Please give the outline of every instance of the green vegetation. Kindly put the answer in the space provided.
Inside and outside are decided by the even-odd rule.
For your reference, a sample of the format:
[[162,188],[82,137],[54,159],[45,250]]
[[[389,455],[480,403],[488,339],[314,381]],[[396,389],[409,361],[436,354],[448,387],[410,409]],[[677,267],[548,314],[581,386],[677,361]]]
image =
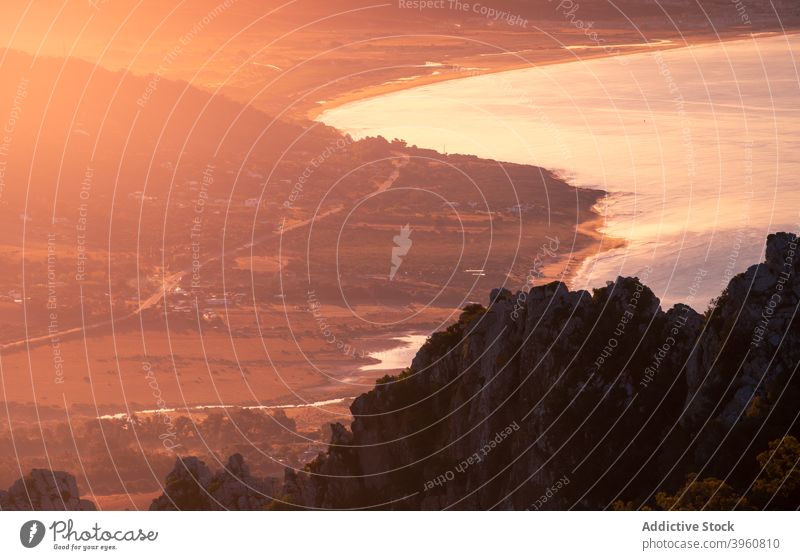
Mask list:
[[656,496],[656,503],[662,510],[697,511],[705,509],[710,510],[730,510],[747,508],[748,501],[722,480],[712,477],[699,480],[696,473],[690,473],[681,489],[674,495],[669,495],[664,492],[659,492]]
[[[757,455],[757,460],[761,470],[750,491],[744,496],[724,481],[714,477],[698,479],[695,473],[689,474],[684,485],[673,496],[663,492],[658,493],[655,500],[658,507],[665,510],[692,510],[773,509],[792,509],[796,507],[797,494],[800,490],[800,443],[794,436],[787,436],[779,440],[775,440],[769,443],[769,449]],[[614,509],[632,509],[632,502],[617,501],[614,505]]]
[[[800,490],[800,443],[794,436],[787,436],[779,440],[775,440],[769,443],[769,450],[760,453],[757,457],[758,462],[763,470],[753,486],[754,499],[761,505],[766,506],[769,500],[771,508],[795,508],[797,494]],[[790,500],[793,495],[796,500]]]
[[[428,351],[433,361],[445,355],[464,339],[468,332],[468,326],[476,319],[482,316],[488,310],[479,304],[471,304],[464,307],[458,321],[448,327],[443,331],[436,332],[430,336],[422,348]],[[413,377],[415,371],[409,366],[396,376],[388,375],[378,378],[375,382],[376,387],[390,384]]]
[[486,312],[486,308],[479,304],[470,304],[464,308],[457,322],[451,325],[444,331],[437,332],[430,336],[425,345],[433,358],[438,358],[446,354],[459,343],[463,340],[469,325],[477,318],[481,316]]

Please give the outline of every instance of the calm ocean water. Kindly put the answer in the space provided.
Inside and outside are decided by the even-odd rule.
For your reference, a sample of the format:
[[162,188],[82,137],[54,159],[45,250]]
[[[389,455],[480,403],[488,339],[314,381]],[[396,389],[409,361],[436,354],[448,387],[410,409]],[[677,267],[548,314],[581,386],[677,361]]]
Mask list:
[[773,231],[800,231],[800,36],[753,37],[731,42],[630,55],[620,59],[594,59],[469,78],[420,87],[346,105],[323,113],[320,119],[357,137],[377,134],[406,139],[410,144],[513,162],[535,164],[555,171],[574,185],[602,188],[611,194],[598,211],[606,218],[604,233],[627,240],[626,247],[588,258],[572,284],[572,288],[597,287],[619,275],[640,275],[665,304],[683,301],[702,311],[733,274],[760,260],[766,235]]

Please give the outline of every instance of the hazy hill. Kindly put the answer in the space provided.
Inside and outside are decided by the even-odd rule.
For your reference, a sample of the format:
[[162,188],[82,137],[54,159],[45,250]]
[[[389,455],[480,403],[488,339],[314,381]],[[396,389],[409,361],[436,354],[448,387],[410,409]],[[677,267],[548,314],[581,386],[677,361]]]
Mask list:
[[[106,195],[116,186],[119,196],[145,189],[154,196],[162,196],[172,188],[175,178],[187,173],[199,176],[205,164],[228,163],[233,170],[256,158],[264,168],[277,161],[285,150],[303,134],[304,128],[267,115],[260,111],[181,82],[172,81],[156,75],[139,76],[126,72],[113,72],[79,59],[37,58],[16,51],[1,51],[0,56],[0,108],[5,108],[12,130],[7,136],[8,158],[5,179],[9,186],[4,193],[6,201],[18,201],[26,191],[35,200],[52,201],[56,192],[72,202],[89,167],[93,172],[94,193]],[[294,146],[295,150],[320,148],[335,135],[319,125]]]

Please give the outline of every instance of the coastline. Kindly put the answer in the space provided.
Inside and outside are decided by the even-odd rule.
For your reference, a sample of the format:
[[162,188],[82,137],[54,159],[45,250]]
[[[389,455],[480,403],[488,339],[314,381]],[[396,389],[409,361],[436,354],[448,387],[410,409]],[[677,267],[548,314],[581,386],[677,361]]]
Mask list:
[[[588,260],[592,257],[605,252],[626,247],[627,239],[614,237],[605,234],[602,229],[606,218],[595,209],[596,202],[590,210],[593,217],[576,224],[576,235],[586,235],[591,241],[586,246],[582,247],[566,258],[566,265],[560,263],[562,273],[554,278],[567,284],[572,289],[579,288],[572,284],[578,273]],[[597,189],[592,189],[601,194],[597,201],[606,196],[607,192]]]
[[[455,80],[514,71],[529,68],[562,64],[584,60],[621,57],[649,52],[655,49],[659,51],[708,46],[751,39],[757,37],[790,35],[797,34],[796,30],[743,33],[739,31],[713,37],[706,34],[700,34],[690,37],[682,37],[682,42],[666,39],[634,46],[626,45],[625,51],[619,54],[607,54],[604,49],[591,49],[589,53],[577,46],[573,50],[563,49],[560,56],[522,63],[490,65],[486,68],[462,71],[463,66],[454,65],[455,71],[444,74],[434,74],[398,79],[389,82],[361,88],[333,96],[307,112],[307,118],[324,123],[323,116],[326,111],[349,104],[423,86]],[[592,200],[588,208],[580,207],[579,213],[589,212],[589,216],[575,223],[573,251],[565,256],[557,257],[550,263],[542,266],[540,279],[547,282],[559,280],[571,286],[580,271],[590,258],[607,252],[625,247],[629,243],[627,239],[612,237],[604,232],[605,217],[599,208],[599,203],[608,194],[605,190],[594,187],[578,187],[553,174],[556,179],[574,189],[592,194]],[[553,172],[531,163],[522,165]],[[587,54],[577,55],[576,51]]]
[[[630,44],[623,45],[624,50],[618,54],[609,54],[603,49],[577,45],[552,52],[554,56],[512,63],[502,62],[493,66],[491,62],[484,61],[486,68],[466,68],[460,64],[453,64],[451,72],[444,74],[430,74],[397,78],[391,81],[342,92],[323,100],[317,100],[315,106],[305,111],[305,118],[312,121],[321,120],[320,116],[327,111],[344,105],[418,87],[456,80],[538,67],[604,58],[622,57],[651,51],[655,48],[660,51],[742,40],[756,36],[771,36],[793,34],[792,30],[782,31],[751,33],[732,33],[713,37],[703,34],[688,37],[684,35],[682,43],[672,39],[663,39],[634,46]],[[508,52],[501,55],[514,57],[518,60],[526,58],[520,55]]]

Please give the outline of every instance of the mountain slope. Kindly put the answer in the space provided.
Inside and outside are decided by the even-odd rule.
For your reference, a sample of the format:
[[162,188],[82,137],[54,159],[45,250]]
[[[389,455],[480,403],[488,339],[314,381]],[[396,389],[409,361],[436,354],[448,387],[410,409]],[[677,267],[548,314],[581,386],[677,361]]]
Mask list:
[[[350,431],[337,424],[329,451],[300,472],[287,472],[284,501],[307,507],[337,508],[458,509],[520,509],[545,506],[554,509],[652,505],[656,491],[678,488],[688,473],[699,473],[690,483],[712,475],[743,494],[763,475],[755,456],[772,442],[797,432],[796,421],[800,384],[794,377],[800,358],[800,332],[796,317],[800,285],[795,235],[783,233],[768,236],[765,262],[735,277],[705,317],[682,305],[663,312],[655,295],[637,278],[622,278],[591,294],[585,291],[570,292],[561,282],[533,288],[527,296],[494,291],[489,308],[467,307],[458,324],[431,337],[402,376],[380,380],[375,389],[357,399],[351,408],[355,418]],[[754,508],[800,503],[799,488],[783,485],[783,503],[764,496],[749,500]]]

